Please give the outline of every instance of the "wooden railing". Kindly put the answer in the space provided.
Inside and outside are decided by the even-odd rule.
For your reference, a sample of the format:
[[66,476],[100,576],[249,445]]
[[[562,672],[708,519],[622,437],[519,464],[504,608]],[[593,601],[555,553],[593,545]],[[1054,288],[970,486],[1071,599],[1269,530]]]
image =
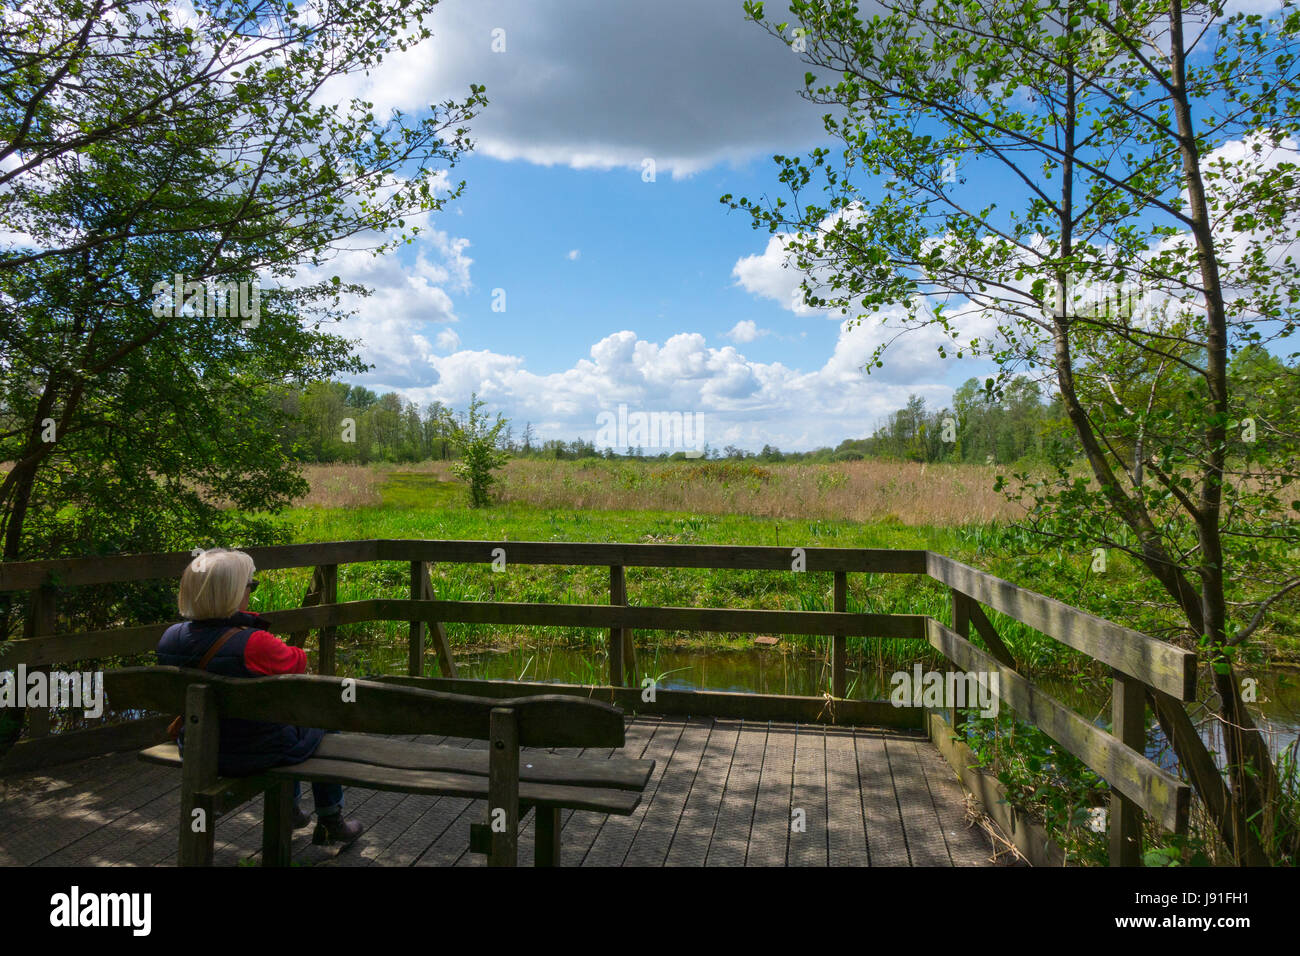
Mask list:
[[[319,673],[334,674],[337,627],[371,621],[408,622],[408,676],[423,677],[426,638],[432,640],[444,679],[458,676],[443,625],[450,622],[501,625],[590,627],[609,630],[610,699],[635,704],[634,690],[618,691],[636,674],[632,629],[829,636],[832,698],[844,698],[848,637],[927,641],[958,670],[998,676],[998,697],[1100,775],[1111,786],[1110,855],[1113,865],[1140,862],[1142,812],[1168,831],[1185,832],[1192,788],[1145,757],[1145,709],[1149,701],[1197,789],[1212,808],[1222,782],[1181,703],[1194,698],[1197,655],[1099,618],[930,551],[906,550],[588,543],[411,540],[396,539],[246,548],[260,571],[313,567],[313,580],[302,607],[263,612],[273,629],[300,645],[316,630]],[[0,564],[0,592],[29,591],[31,609],[22,639],[11,641],[0,655],[0,670],[124,656],[153,650],[170,622],[89,632],[60,633],[56,625],[58,592],[63,588],[179,577],[192,555],[180,552]],[[629,605],[625,573],[627,567],[735,569],[834,573],[833,611],[652,607]],[[434,600],[430,569],[437,563],[492,563],[503,559],[509,565],[608,566],[610,603],[599,605]],[[984,610],[985,605],[1109,666],[1113,682],[1111,732],[1096,726],[1025,678]],[[950,589],[952,626],[923,615],[847,613],[848,575],[852,573],[924,574]],[[410,598],[337,602],[338,565],[375,561],[410,562]],[[927,711],[928,731],[965,779],[961,718],[955,707],[945,713]],[[832,722],[884,714],[879,705],[817,716]],[[38,710],[29,731],[36,738],[49,731]],[[972,625],[987,649],[970,641]]]

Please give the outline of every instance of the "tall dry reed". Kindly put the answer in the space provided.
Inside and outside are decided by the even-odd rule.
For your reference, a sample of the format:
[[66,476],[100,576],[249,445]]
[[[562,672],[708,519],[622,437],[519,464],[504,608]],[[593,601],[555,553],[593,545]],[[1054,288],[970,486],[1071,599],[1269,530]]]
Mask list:
[[[921,525],[951,525],[1018,517],[1019,509],[992,490],[997,468],[985,466],[860,461],[831,464],[764,464],[728,461],[653,463],[618,461],[551,461],[514,458],[503,468],[498,492],[503,500],[547,508],[684,511],[705,514],[742,514],[785,519],[841,519]],[[313,489],[302,504],[330,507],[356,507],[379,503],[383,479],[391,472],[427,474],[438,480],[452,480],[447,461],[396,466],[310,465],[303,470]]]

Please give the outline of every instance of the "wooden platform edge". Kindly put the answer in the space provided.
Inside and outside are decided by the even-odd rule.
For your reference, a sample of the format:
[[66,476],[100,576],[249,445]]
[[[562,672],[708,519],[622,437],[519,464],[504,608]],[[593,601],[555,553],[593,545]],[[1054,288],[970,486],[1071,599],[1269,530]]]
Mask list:
[[642,689],[597,685],[560,684],[468,679],[430,678],[385,675],[368,679],[441,691],[487,697],[509,697],[530,694],[558,694],[587,697],[623,708],[626,713],[668,716],[690,716],[844,726],[880,726],[907,729],[924,729],[925,708],[895,706],[888,701],[868,701],[830,698],[708,691],[675,691],[656,688],[653,700],[644,700]]
[[972,769],[978,760],[968,746],[955,738],[947,720],[936,710],[927,714],[926,728],[929,738],[958,776],[966,790],[975,796],[982,810],[992,819],[1033,867],[1062,867],[1066,865],[1066,854],[1050,837],[1041,825],[1031,820],[1006,801],[1006,791],[994,777]]
[[111,753],[141,749],[167,741],[167,728],[173,718],[162,716],[154,716],[101,727],[51,735],[36,739],[19,741],[0,762],[0,776],[30,771]]

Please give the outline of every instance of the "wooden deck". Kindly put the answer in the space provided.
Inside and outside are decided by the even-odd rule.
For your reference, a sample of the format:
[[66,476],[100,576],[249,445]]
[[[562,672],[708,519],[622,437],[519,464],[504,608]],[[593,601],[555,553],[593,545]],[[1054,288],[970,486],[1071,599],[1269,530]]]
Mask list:
[[[985,866],[1008,862],[981,827],[967,824],[966,794],[953,772],[923,734],[897,730],[696,718],[636,717],[628,720],[625,754],[655,759],[657,767],[640,808],[629,818],[572,810],[563,813],[563,866]],[[0,778],[0,866],[172,865],[176,861],[180,773],[142,763],[130,752]],[[310,827],[295,833],[294,861],[303,865],[482,866],[485,858],[468,852],[469,825],[483,817],[483,801],[349,789],[345,809],[367,825],[367,833],[343,852],[310,844]],[[216,865],[234,865],[260,856],[260,799],[221,819],[216,830]],[[532,862],[532,813],[521,822],[520,862]],[[428,737],[429,742],[478,747],[485,743]],[[303,808],[311,808],[310,788],[304,787]]]

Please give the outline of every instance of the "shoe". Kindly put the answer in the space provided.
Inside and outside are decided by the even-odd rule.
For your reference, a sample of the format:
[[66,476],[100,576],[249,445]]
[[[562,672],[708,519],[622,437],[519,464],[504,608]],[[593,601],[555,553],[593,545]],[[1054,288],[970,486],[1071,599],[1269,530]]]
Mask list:
[[312,820],[311,815],[303,811],[295,806],[293,813],[291,824],[293,830],[303,829],[310,824]]
[[341,820],[341,814],[319,819],[312,837],[312,843],[318,845],[326,845],[339,844],[346,846],[354,842],[364,831],[364,825],[355,819]]

